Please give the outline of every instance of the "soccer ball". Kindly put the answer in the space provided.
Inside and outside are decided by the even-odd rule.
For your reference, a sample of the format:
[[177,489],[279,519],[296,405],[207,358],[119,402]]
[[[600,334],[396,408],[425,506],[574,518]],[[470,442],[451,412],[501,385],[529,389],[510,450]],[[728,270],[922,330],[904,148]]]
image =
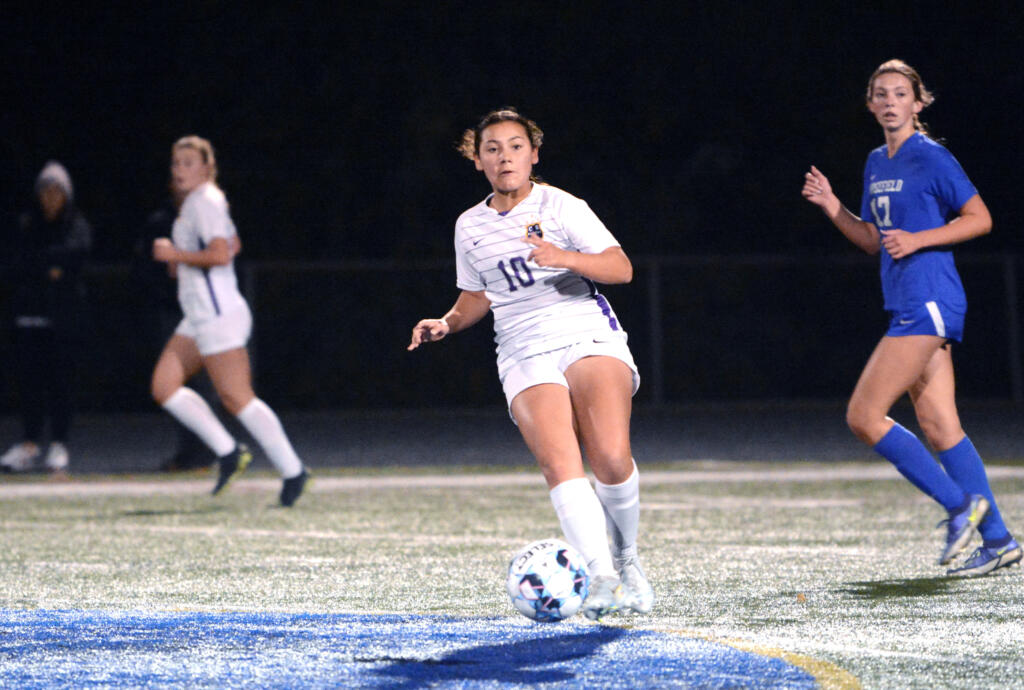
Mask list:
[[570,545],[557,539],[544,539],[529,544],[519,551],[512,559],[509,565],[506,585],[512,602],[519,612],[530,619],[546,622],[556,622],[573,616],[580,608],[588,593],[589,575],[583,556]]

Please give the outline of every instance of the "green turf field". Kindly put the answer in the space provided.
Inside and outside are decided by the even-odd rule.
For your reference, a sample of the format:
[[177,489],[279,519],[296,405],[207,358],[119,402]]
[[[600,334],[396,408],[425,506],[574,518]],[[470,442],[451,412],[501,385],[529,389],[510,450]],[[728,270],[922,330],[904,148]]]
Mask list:
[[[443,614],[517,618],[504,590],[504,570],[512,553],[530,540],[561,535],[539,473],[466,468],[320,472],[294,510],[275,507],[279,481],[259,472],[237,480],[221,498],[209,497],[210,475],[99,477],[55,481],[42,477],[7,477],[0,486],[0,610],[50,610]],[[610,618],[608,623],[720,642],[789,661],[811,672],[822,687],[909,688],[1024,687],[1024,580],[1019,566],[974,581],[949,579],[935,562],[943,533],[932,526],[944,515],[883,463],[762,463],[706,462],[642,467],[642,557],[658,598],[651,616]],[[1024,464],[989,467],[997,500],[1011,531],[1024,527]]]

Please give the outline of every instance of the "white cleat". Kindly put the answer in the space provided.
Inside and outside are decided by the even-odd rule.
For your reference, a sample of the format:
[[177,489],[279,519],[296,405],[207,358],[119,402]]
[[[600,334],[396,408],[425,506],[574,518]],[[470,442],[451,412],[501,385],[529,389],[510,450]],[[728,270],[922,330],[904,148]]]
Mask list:
[[654,601],[654,592],[640,565],[638,557],[630,557],[616,562],[625,594],[623,606],[638,614],[648,614],[652,608]]
[[23,472],[31,470],[33,467],[35,459],[39,457],[40,451],[38,445],[30,441],[24,441],[14,445],[5,453],[0,458],[0,468],[5,472]]
[[65,444],[58,442],[52,442],[49,447],[44,461],[47,469],[52,472],[60,472],[67,469],[69,462],[69,454]]
[[617,611],[623,606],[625,593],[621,582],[618,577],[608,576],[597,576],[591,581],[588,595],[583,604],[582,612],[588,619],[597,621],[606,615]]

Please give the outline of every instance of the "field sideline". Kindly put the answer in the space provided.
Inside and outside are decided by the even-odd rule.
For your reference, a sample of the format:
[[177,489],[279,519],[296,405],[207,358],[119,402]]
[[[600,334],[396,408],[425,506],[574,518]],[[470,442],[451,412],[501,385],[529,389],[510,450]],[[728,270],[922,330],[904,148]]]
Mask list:
[[[275,507],[278,480],[260,470],[238,480],[222,498],[209,498],[210,475],[89,475],[59,483],[40,476],[7,477],[0,486],[0,685],[206,686],[523,687],[548,682],[557,687],[966,687],[1024,685],[1020,619],[1024,598],[1020,567],[977,580],[952,580],[935,564],[942,532],[930,529],[942,515],[883,462],[703,462],[664,463],[642,467],[643,559],[659,599],[650,617],[611,617],[603,627],[578,618],[558,625],[534,625],[514,612],[504,592],[503,577],[508,558],[522,543],[560,533],[539,473],[499,468],[321,469],[295,510]],[[1019,531],[1024,509],[1024,463],[1005,463],[989,468],[994,488],[1010,527]]]

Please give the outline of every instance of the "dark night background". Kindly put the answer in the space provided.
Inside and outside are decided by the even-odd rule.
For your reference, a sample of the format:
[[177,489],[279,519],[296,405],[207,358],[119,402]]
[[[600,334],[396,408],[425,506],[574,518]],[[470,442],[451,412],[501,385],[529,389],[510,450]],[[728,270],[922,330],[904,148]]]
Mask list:
[[[1024,249],[1018,222],[1022,12],[1018,3],[715,3],[626,5],[603,3],[291,3],[287,5],[229,2],[125,4],[106,10],[46,2],[5,4],[1,17],[0,206],[5,224],[28,203],[35,175],[49,157],[65,162],[75,182],[77,200],[95,227],[97,265],[126,262],[139,224],[164,197],[170,144],[186,132],[211,138],[248,262],[337,260],[351,270],[318,278],[318,269],[259,272],[256,350],[266,397],[295,405],[420,405],[435,402],[425,389],[452,403],[500,403],[488,325],[428,354],[404,355],[404,341],[416,318],[440,314],[455,296],[451,233],[456,216],[488,192],[485,179],[453,151],[461,132],[492,107],[511,104],[539,123],[546,133],[538,171],[546,180],[587,200],[638,264],[637,282],[608,292],[628,329],[642,370],[652,354],[646,311],[651,277],[644,258],[687,257],[661,266],[665,381],[658,402],[739,397],[842,397],[885,327],[875,269],[799,193],[804,171],[814,162],[830,177],[841,199],[856,211],[864,158],[883,138],[863,104],[867,77],[884,60],[898,56],[917,68],[938,98],[922,117],[959,159],[994,214],[994,233],[959,249],[972,310],[960,371],[968,395],[1008,398],[1007,343],[1017,336],[983,323],[1005,320],[1006,292],[987,262],[971,270],[971,255],[1015,255]],[[86,404],[144,405],[149,354],[124,366],[109,363],[137,351],[130,343],[111,344],[132,320],[117,310],[117,278],[98,279],[93,298],[106,317],[93,372],[85,371]],[[139,400],[111,379],[137,369]],[[344,262],[395,262],[387,275]],[[834,312],[828,323],[807,324],[807,313]],[[742,264],[751,255],[770,255],[775,264]]]

